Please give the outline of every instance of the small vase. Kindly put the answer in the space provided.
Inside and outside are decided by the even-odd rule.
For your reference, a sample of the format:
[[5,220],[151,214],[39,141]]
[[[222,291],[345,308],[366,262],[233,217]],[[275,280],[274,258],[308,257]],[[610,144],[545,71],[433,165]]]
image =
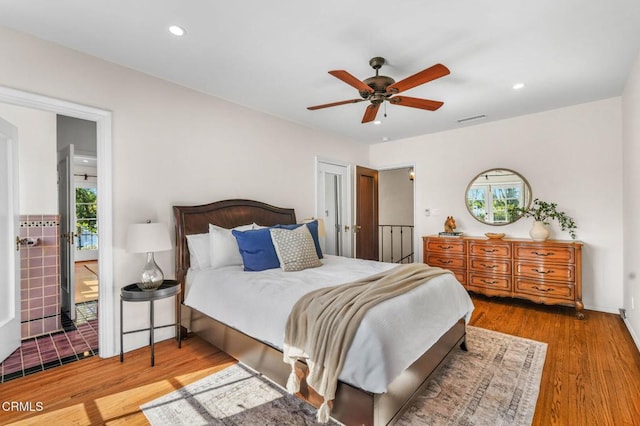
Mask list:
[[141,290],[148,291],[154,290],[158,288],[163,284],[164,278],[163,272],[161,270],[155,262],[153,252],[147,252],[147,258],[141,277],[141,281],[137,283],[138,286]]
[[542,221],[534,221],[532,227],[529,232],[530,237],[535,241],[545,241],[549,236],[550,232],[546,226]]

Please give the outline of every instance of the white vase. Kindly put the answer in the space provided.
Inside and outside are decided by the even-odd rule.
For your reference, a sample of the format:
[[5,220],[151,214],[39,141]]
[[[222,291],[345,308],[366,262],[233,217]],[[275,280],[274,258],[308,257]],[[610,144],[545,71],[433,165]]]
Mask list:
[[532,227],[529,232],[530,237],[535,241],[545,241],[549,236],[550,231],[542,221],[534,221]]

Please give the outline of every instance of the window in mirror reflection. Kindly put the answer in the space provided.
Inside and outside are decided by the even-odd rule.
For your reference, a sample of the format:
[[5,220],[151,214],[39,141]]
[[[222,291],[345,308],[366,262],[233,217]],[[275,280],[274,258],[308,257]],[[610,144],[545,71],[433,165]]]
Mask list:
[[491,170],[491,175],[479,176],[470,186],[467,192],[467,207],[474,217],[484,222],[495,224],[505,224],[510,223],[518,219],[517,208],[525,205],[524,192],[524,183],[518,175],[505,170]]

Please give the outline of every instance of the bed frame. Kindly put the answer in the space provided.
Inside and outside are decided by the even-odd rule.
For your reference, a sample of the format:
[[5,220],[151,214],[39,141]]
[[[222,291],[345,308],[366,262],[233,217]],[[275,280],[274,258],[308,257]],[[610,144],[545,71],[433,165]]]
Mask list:
[[[431,375],[444,361],[457,345],[466,350],[464,318],[460,320],[414,363],[391,383],[386,393],[377,395],[339,381],[331,416],[349,426],[354,425],[380,426],[394,424],[408,407],[412,401],[426,386]],[[174,206],[176,237],[176,278],[181,284],[183,290],[180,297],[184,298],[184,286],[186,273],[189,267],[189,254],[186,237],[188,235],[208,232],[209,223],[229,228],[254,222],[265,226],[296,223],[295,210],[276,207],[257,201],[236,199],[195,206]],[[283,361],[282,352],[276,348],[257,340],[194,309],[183,305],[188,324],[183,324],[200,337],[284,387],[292,367]],[[317,406],[322,401],[301,380],[301,396]],[[298,374],[303,376],[308,372],[304,363],[297,363]]]

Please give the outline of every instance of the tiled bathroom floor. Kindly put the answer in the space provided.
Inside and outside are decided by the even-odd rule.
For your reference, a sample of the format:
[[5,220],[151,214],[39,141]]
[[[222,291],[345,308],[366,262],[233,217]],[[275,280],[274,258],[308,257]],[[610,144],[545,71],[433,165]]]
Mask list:
[[16,351],[0,365],[0,371],[1,383],[30,374],[72,362],[98,354],[98,301],[94,301],[76,305],[76,322],[72,322],[63,315],[63,331],[45,334],[37,337],[23,340],[20,348]]

